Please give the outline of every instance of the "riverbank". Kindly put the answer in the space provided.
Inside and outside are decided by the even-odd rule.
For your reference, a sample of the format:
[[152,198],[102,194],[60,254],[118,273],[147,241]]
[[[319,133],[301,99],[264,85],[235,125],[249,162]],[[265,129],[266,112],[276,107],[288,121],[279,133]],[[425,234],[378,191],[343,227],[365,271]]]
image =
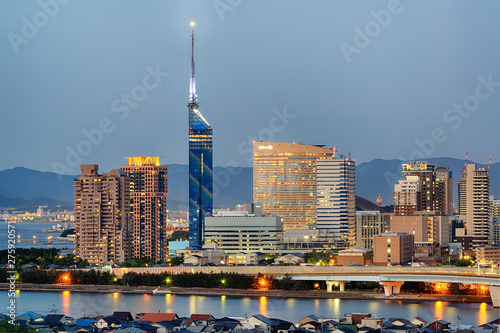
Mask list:
[[[212,296],[249,297],[290,298],[335,299],[384,300],[393,300],[409,302],[430,301],[460,302],[473,303],[491,303],[491,298],[487,296],[445,295],[421,294],[414,294],[404,293],[390,296],[386,296],[383,292],[357,292],[355,291],[343,292],[338,291],[329,293],[324,290],[314,291],[282,290],[264,290],[242,289],[219,289],[197,288],[180,288],[176,287],[168,288],[149,287],[145,286],[137,287],[109,285],[58,285],[22,284],[17,284],[15,289],[29,291],[41,291],[54,292],[61,291],[84,292],[145,294],[158,294]],[[8,290],[10,285],[6,283],[0,283],[0,290]]]

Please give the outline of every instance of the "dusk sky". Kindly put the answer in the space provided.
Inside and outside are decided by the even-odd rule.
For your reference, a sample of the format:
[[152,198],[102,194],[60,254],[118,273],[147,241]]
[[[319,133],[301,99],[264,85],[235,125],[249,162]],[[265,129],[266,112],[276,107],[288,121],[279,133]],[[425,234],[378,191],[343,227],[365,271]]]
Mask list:
[[1,151],[0,170],[21,166],[43,171],[79,174],[79,163],[99,164],[101,173],[125,164],[124,156],[145,155],[163,156],[162,163],[188,163],[187,127],[191,21],[195,21],[195,49],[197,92],[201,112],[214,129],[214,166],[234,165],[251,166],[251,140],[298,142],[338,147],[339,152],[351,155],[359,163],[377,158],[406,160],[430,157],[464,157],[466,149],[472,161],[487,163],[490,154],[496,163],[500,158],[500,1],[301,1],[251,0],[119,1],[47,0],[33,1],[1,0],[0,5],[0,98],[2,117],[0,128]]

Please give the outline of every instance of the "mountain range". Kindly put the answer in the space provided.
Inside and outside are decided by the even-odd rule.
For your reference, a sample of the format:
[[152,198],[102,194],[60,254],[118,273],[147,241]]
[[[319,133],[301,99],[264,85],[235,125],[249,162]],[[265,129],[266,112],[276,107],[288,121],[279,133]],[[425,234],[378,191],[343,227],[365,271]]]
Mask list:
[[[71,210],[73,199],[73,193],[74,179],[79,176],[60,175],[52,172],[42,172],[22,167],[0,171],[0,207],[13,207],[17,209],[33,208],[39,205],[46,205],[50,207],[60,206]],[[394,184],[401,179],[401,165],[406,161],[398,160],[390,160],[376,159],[369,162],[362,163],[356,166],[356,195],[375,202],[379,194],[383,200],[382,205],[392,205],[393,189]],[[220,208],[233,207],[237,204],[248,203],[252,202],[252,167],[246,167],[236,168],[232,167],[214,167],[214,208]],[[187,209],[188,185],[188,166],[180,164],[168,164],[168,209],[173,210]],[[464,164],[463,160],[452,158],[429,158],[429,163],[448,166],[453,175],[455,192],[454,197],[456,203],[456,179],[460,178],[462,168]],[[490,193],[496,197],[500,198],[500,163],[495,163],[490,166]],[[477,167],[487,167],[483,163]],[[101,170],[100,173],[107,172],[110,170]]]

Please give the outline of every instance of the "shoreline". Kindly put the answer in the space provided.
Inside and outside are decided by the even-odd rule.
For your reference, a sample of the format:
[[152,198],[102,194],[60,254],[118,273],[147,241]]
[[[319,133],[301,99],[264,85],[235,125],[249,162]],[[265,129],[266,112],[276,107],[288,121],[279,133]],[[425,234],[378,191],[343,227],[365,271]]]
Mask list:
[[[132,294],[179,295],[218,296],[244,297],[296,298],[325,299],[333,298],[344,299],[379,300],[390,300],[410,302],[431,301],[459,302],[470,303],[491,303],[491,298],[487,296],[451,295],[415,294],[404,293],[390,296],[386,296],[383,292],[359,292],[355,291],[345,292],[341,292],[337,291],[328,293],[324,290],[316,291],[278,290],[229,289],[193,288],[181,288],[177,287],[167,288],[162,288],[146,286],[134,287],[110,285],[64,285],[16,284],[16,289],[23,291],[58,292],[68,291],[79,292],[104,293],[128,293]],[[0,290],[9,290],[9,284],[5,283],[0,283]]]

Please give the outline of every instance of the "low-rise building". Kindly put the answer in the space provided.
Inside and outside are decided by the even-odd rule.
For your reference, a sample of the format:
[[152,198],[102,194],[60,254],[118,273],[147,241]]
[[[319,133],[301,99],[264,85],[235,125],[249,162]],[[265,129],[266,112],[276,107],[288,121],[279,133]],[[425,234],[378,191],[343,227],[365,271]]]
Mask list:
[[477,264],[486,264],[491,265],[494,267],[500,267],[500,244],[494,245],[486,245],[480,246],[475,248],[476,260]]
[[349,248],[351,249],[342,250],[338,252],[338,259],[337,261],[338,265],[344,266],[348,264],[358,264],[362,265],[373,264],[373,250],[364,248]]
[[225,253],[238,253],[242,252],[249,253],[253,252],[274,253],[278,252],[283,249],[283,220],[281,217],[265,216],[255,216],[251,215],[245,216],[235,216],[207,217],[205,220],[205,236],[206,242],[213,242],[217,243],[219,249],[225,251]]
[[294,264],[296,265],[304,262],[304,258],[302,254],[300,253],[296,253],[294,254],[288,254],[275,258],[274,261],[275,264]]

